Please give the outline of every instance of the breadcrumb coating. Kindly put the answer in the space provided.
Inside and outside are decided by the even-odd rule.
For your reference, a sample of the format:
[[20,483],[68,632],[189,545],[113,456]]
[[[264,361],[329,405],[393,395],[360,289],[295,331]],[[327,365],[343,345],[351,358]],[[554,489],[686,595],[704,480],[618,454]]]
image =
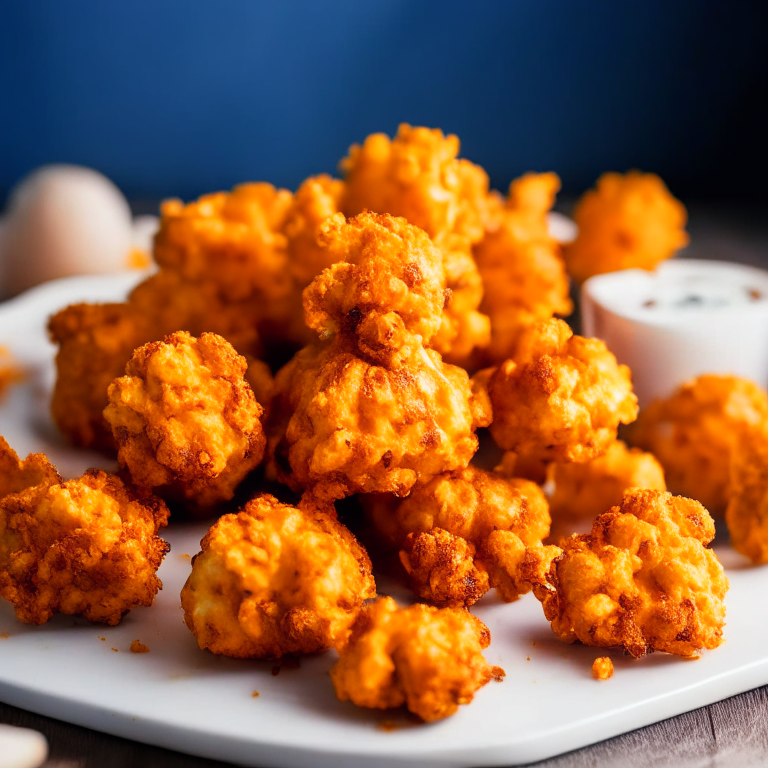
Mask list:
[[244,378],[248,364],[225,340],[215,334],[205,333],[197,340],[184,331],[169,335],[163,342],[154,342],[137,349],[126,368],[126,375],[115,380],[109,387],[109,404],[103,413],[114,432],[120,464],[128,470],[134,483],[140,488],[154,491],[165,498],[182,500],[193,509],[207,509],[232,497],[237,486],[262,459],[266,440],[260,420],[262,409]]
[[662,467],[653,455],[636,448],[629,449],[623,441],[615,441],[603,455],[584,463],[553,463],[548,466],[547,479],[554,488],[549,499],[553,528],[565,529],[583,520],[591,520],[611,507],[621,504],[625,491],[631,488],[650,489],[667,491]]
[[490,415],[482,400],[472,395],[468,375],[463,369],[443,363],[436,352],[418,347],[407,365],[392,369],[372,364],[354,354],[340,337],[329,345],[304,348],[275,377],[275,394],[268,424],[271,473],[296,490],[308,489],[322,499],[338,499],[357,493],[389,492],[401,497],[407,495],[417,480],[467,466],[478,446],[475,428],[489,424]]
[[606,680],[611,678],[614,673],[614,667],[612,661],[609,657],[598,657],[593,662],[591,670],[592,676],[597,680]]
[[345,176],[346,187],[342,202],[342,210],[346,216],[354,216],[366,210],[403,217],[435,239],[449,233],[466,236],[472,243],[481,240],[488,207],[489,184],[487,175],[482,168],[458,157],[460,145],[458,137],[452,134],[446,135],[438,129],[411,126],[403,123],[392,141],[383,133],[370,134],[362,144],[350,147],[349,156],[339,164]]
[[59,345],[56,361],[57,375],[51,402],[51,414],[56,425],[68,441],[77,447],[102,449],[111,453],[116,449],[111,431],[103,416],[103,411],[108,402],[107,390],[112,380],[124,373],[126,364],[136,347],[153,340],[154,332],[151,323],[143,314],[127,304],[80,304],[70,305],[49,319],[48,330],[52,341]]
[[555,173],[527,174],[512,182],[505,208],[498,213],[496,220],[479,243],[474,246],[474,255],[482,280],[484,296],[480,309],[490,317],[492,332],[490,343],[482,352],[487,364],[497,364],[513,355],[522,331],[536,323],[548,320],[556,314],[569,315],[574,307],[569,296],[569,283],[559,243],[548,233],[547,216],[561,183]]
[[503,363],[491,373],[478,373],[480,386],[486,386],[493,407],[493,421],[490,428],[494,440],[502,448],[545,460],[585,462],[603,453],[616,438],[619,423],[630,423],[637,416],[637,399],[632,391],[630,372],[626,365],[619,365],[601,340],[575,336],[563,320],[553,319],[527,329],[521,337],[515,357]]
[[707,374],[700,376],[685,383],[667,398],[656,400],[643,410],[629,433],[629,441],[636,446],[652,452],[664,468],[668,488],[671,492],[697,499],[713,514],[722,514],[731,495],[729,474],[734,450],[746,432],[768,422],[768,395],[753,382],[736,376]]
[[41,453],[30,454],[22,461],[4,438],[0,435],[0,501],[8,495],[18,493],[33,486],[58,484],[62,480],[55,466],[51,464],[45,455]]
[[576,239],[565,247],[564,254],[569,273],[579,283],[594,275],[624,269],[637,268],[650,270],[688,244],[689,239],[685,229],[687,213],[682,203],[672,196],[662,180],[656,175],[630,171],[625,175],[605,172],[597,181],[596,188],[586,192],[576,206],[573,217],[579,229]]
[[193,569],[181,593],[185,622],[196,638],[200,647],[214,653],[239,658],[275,658],[290,654],[313,653],[343,644],[364,601],[376,595],[369,557],[351,533],[337,521],[334,510],[306,499],[296,508],[265,494],[248,502],[239,513],[224,515],[212,526],[201,542],[202,551],[193,558]]
[[150,606],[162,584],[155,574],[170,546],[156,534],[167,523],[168,511],[163,502],[151,496],[142,496],[116,476],[90,469],[82,478],[52,485],[49,477],[39,484],[0,499],[0,594],[13,604],[18,619],[24,623],[43,624],[56,612],[81,615],[91,621],[116,625],[128,611],[137,606]]
[[504,670],[487,664],[481,652],[490,645],[490,631],[480,620],[462,609],[449,608],[439,609],[420,604],[400,609],[391,597],[383,597],[363,609],[353,627],[350,639],[330,673],[338,698],[363,707],[385,709],[406,705],[409,710],[427,722],[439,720],[454,714],[459,705],[471,703],[476,691],[490,681],[504,676]]
[[523,480],[509,480],[493,473],[470,466],[465,469],[439,475],[426,483],[415,487],[410,495],[399,503],[393,513],[397,542],[401,547],[400,558],[417,596],[441,606],[471,606],[491,588],[495,588],[502,600],[509,602],[530,591],[532,580],[541,580],[558,548],[542,546],[542,541],[549,533],[550,518],[547,502],[541,489],[533,483]]
[[730,498],[725,514],[725,518],[730,534],[731,545],[738,551],[746,556],[755,564],[763,564],[768,562],[768,433],[764,426],[743,436],[734,447],[731,465]]
[[325,248],[334,254],[332,266],[320,274],[304,292],[305,322],[323,338],[328,338],[340,331],[356,341],[360,354],[387,366],[401,362],[433,337],[440,326],[445,296],[445,274],[442,255],[426,234],[403,219],[366,212],[347,221],[339,213],[322,224],[320,238]]
[[715,535],[714,521],[699,502],[660,491],[632,489],[625,494],[622,504],[597,517],[589,534],[572,536],[564,541],[562,555],[553,562],[546,584],[533,586],[556,635],[565,641],[600,647],[622,646],[631,656],[639,657],[651,651],[662,651],[685,657],[696,657],[702,648],[713,649],[721,645],[725,615],[724,598],[728,588],[728,580],[715,554],[707,547]]

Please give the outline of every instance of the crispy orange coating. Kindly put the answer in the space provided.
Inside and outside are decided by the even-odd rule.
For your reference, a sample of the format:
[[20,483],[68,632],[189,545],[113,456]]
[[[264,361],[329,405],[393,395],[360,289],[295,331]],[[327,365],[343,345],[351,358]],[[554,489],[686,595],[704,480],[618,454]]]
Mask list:
[[201,542],[202,551],[193,559],[193,570],[181,593],[185,622],[196,638],[200,647],[218,654],[240,658],[276,658],[287,654],[314,653],[343,644],[364,601],[376,595],[369,558],[352,534],[338,522],[332,506],[322,506],[305,498],[298,508],[280,502],[272,496],[260,495],[246,504],[239,513],[225,515],[212,526]]
[[[163,203],[160,229],[155,240],[155,259],[162,270],[176,273],[184,282],[196,284],[209,283],[214,285],[222,305],[247,303],[258,316],[259,329],[265,337],[285,339],[292,331],[296,312],[295,289],[289,265],[288,242],[283,230],[292,202],[292,193],[265,183],[251,183],[237,186],[229,192],[212,193],[186,205],[178,200],[169,200]],[[189,330],[182,325],[171,330]]]
[[585,193],[575,208],[574,218],[578,228],[577,238],[565,247],[564,254],[568,270],[574,279],[581,282],[594,275],[624,269],[637,268],[650,270],[688,244],[689,239],[685,229],[687,215],[685,207],[671,195],[663,181],[656,175],[631,171],[624,175],[606,172],[598,180],[595,188]]
[[26,459],[21,460],[4,438],[0,435],[0,501],[5,497],[11,494],[18,493],[28,488],[39,485],[51,485],[61,482],[61,477],[56,469],[43,453],[29,454]]
[[541,489],[530,481],[506,479],[496,474],[470,466],[463,470],[442,474],[413,489],[412,493],[398,504],[393,514],[401,561],[418,596],[441,606],[471,606],[491,588],[495,588],[502,599],[509,602],[530,591],[533,580],[540,581],[558,550],[554,547],[543,547],[541,542],[549,533],[550,518],[547,502]]
[[512,182],[505,208],[501,210],[481,241],[474,248],[474,254],[482,280],[484,293],[481,310],[490,317],[492,332],[490,344],[483,352],[488,364],[497,364],[513,355],[522,330],[556,315],[569,315],[573,308],[569,295],[569,283],[559,243],[549,234],[546,218],[561,182],[555,173],[542,174],[527,174]]
[[459,141],[455,135],[445,135],[439,130],[401,124],[393,141],[384,134],[372,134],[360,145],[352,145],[349,156],[341,164],[346,184],[341,203],[342,211],[349,217],[367,210],[403,217],[410,223],[424,230],[445,255],[448,296],[441,329],[430,344],[451,362],[466,365],[474,348],[487,346],[490,338],[490,320],[478,310],[482,298],[482,281],[471,254],[471,246],[482,238],[484,226],[496,201],[489,191],[488,177],[482,168],[458,157]]
[[636,448],[629,449],[623,441],[616,441],[600,456],[588,462],[580,463],[553,463],[548,466],[547,478],[554,488],[550,498],[550,509],[554,528],[565,529],[580,521],[591,520],[608,509],[621,503],[625,491],[631,488],[666,490],[663,468],[653,455]]
[[322,272],[304,292],[305,322],[323,338],[328,338],[340,331],[356,341],[359,353],[388,366],[411,356],[416,348],[430,341],[440,327],[442,310],[445,300],[445,274],[442,255],[426,234],[403,219],[366,212],[346,221],[340,213],[328,219],[321,227],[321,239],[325,247],[334,254],[332,266]]
[[103,411],[108,401],[107,390],[112,380],[124,373],[126,364],[135,348],[153,340],[155,331],[149,319],[135,308],[125,304],[83,304],[69,306],[51,317],[48,328],[52,341],[60,346],[56,357],[57,377],[51,401],[51,413],[58,428],[71,443],[79,447],[92,447],[112,451],[115,446],[111,431],[103,416]]
[[406,496],[417,480],[467,466],[478,446],[475,428],[489,424],[489,413],[472,393],[467,373],[463,369],[443,363],[436,352],[418,347],[408,364],[392,369],[370,363],[354,354],[340,337],[328,346],[305,347],[277,375],[268,428],[272,473],[296,490],[309,489],[323,499],[337,499],[357,493],[386,492]]
[[731,465],[730,498],[725,514],[725,518],[730,534],[731,545],[738,551],[746,556],[755,564],[763,564],[768,562],[768,433],[765,426],[743,435],[734,447]]
[[499,680],[505,673],[498,667],[493,667],[485,661],[481,651],[490,644],[490,632],[480,620],[462,609],[449,608],[439,609],[420,604],[400,609],[391,597],[383,597],[363,609],[353,627],[350,639],[330,673],[338,698],[363,707],[384,709],[406,705],[409,710],[428,722],[439,720],[454,714],[459,705],[470,703],[476,691],[494,678]]
[[554,561],[545,585],[534,585],[534,590],[554,631],[562,640],[600,647],[621,646],[635,658],[655,650],[687,657],[696,657],[702,648],[713,649],[721,645],[725,615],[724,599],[729,582],[714,553],[705,547],[715,535],[714,522],[703,506],[696,501],[660,491],[632,489],[626,493],[622,503],[596,518],[590,534],[572,536],[565,540],[561,557]]
[[151,496],[142,496],[115,476],[91,469],[82,478],[52,485],[50,479],[0,500],[0,594],[13,604],[19,621],[32,624],[44,624],[56,612],[81,615],[94,622],[117,625],[126,612],[137,606],[150,606],[162,584],[155,574],[169,546],[156,534],[167,523],[168,511],[163,502]]
[[593,662],[591,670],[592,676],[597,680],[606,680],[611,678],[614,673],[614,667],[612,661],[609,657],[598,657]]
[[533,458],[561,461],[587,461],[601,454],[616,439],[618,424],[632,422],[637,414],[637,400],[632,390],[629,368],[619,364],[601,340],[575,336],[563,320],[553,319],[527,329],[521,337],[515,357],[503,363],[491,373],[480,372],[478,380],[481,387],[486,387],[493,407],[492,437],[501,448],[521,453]]
[[265,438],[260,420],[262,409],[244,378],[248,364],[225,340],[215,334],[205,333],[197,340],[184,331],[169,335],[163,342],[154,342],[137,349],[126,368],[126,376],[116,379],[109,388],[109,403],[104,413],[116,439],[120,464],[128,470],[134,483],[140,488],[154,491],[166,498],[182,500],[193,509],[206,509],[231,498],[237,486],[263,458]]
[[630,442],[654,454],[664,468],[667,484],[671,492],[697,499],[713,514],[722,514],[730,496],[729,472],[734,449],[746,432],[768,422],[768,395],[752,381],[735,376],[710,374],[700,376],[682,385],[668,398],[656,400],[643,410],[628,434]]

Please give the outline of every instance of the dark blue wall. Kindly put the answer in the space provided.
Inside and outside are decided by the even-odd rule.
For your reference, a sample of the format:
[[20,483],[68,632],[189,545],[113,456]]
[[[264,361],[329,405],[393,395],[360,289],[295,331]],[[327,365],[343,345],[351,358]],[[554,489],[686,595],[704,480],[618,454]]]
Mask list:
[[767,0],[510,0],[462,2],[423,0],[270,0],[0,0],[0,202],[15,181],[38,164],[56,161],[82,163],[103,170],[131,196],[193,195],[248,179],[262,179],[293,188],[308,174],[332,170],[351,143],[378,129],[392,133],[400,121],[438,126],[461,136],[464,155],[486,166],[496,187],[525,170],[557,170],[569,192],[581,192],[602,170],[636,167],[661,173],[676,193],[689,196],[761,195],[766,171]]

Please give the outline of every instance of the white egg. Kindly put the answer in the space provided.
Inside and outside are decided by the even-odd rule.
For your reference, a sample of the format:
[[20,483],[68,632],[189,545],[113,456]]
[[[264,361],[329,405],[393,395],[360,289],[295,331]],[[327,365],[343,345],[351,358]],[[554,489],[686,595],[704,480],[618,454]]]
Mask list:
[[0,238],[0,285],[3,293],[14,294],[47,280],[81,274],[108,273],[127,269],[133,234],[130,209],[125,198],[117,187],[103,175],[89,168],[67,165],[52,165],[40,168],[21,181],[12,191]]

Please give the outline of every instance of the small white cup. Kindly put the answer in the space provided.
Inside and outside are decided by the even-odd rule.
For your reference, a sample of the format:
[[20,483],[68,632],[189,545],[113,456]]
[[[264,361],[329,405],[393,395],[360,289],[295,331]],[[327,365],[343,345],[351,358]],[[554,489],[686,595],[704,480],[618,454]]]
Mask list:
[[768,271],[735,263],[686,259],[663,262],[655,271],[627,270],[594,276],[584,283],[581,290],[583,334],[603,339],[620,363],[628,365],[632,371],[633,385],[641,407],[660,397],[666,397],[678,386],[689,379],[705,373],[733,374],[750,379],[765,389],[768,384]]

